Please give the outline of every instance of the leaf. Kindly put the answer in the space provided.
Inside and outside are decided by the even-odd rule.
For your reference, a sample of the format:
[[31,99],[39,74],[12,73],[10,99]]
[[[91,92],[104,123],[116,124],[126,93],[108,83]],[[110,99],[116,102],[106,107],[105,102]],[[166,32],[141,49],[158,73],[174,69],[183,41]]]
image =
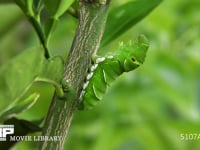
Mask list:
[[33,5],[34,1],[35,0],[15,0],[15,3],[22,9],[25,14],[28,14],[28,16],[34,16],[33,7],[34,3]]
[[130,28],[141,20],[153,10],[162,0],[152,0],[150,3],[149,0],[137,0],[135,1],[131,1],[112,9],[108,15],[107,23],[102,41],[102,46],[104,46],[110,42],[115,39]]
[[42,0],[34,0],[33,3],[34,6],[36,10],[40,10],[42,7]]
[[48,46],[49,38],[50,40],[51,35],[56,27],[56,26],[58,22],[58,20],[54,18],[48,18],[48,19],[45,24],[45,33],[47,46]]
[[14,3],[14,0],[0,0],[0,4],[10,4]]
[[13,107],[10,108],[4,112],[2,114],[0,117],[0,121],[4,120],[8,118],[10,118],[17,114],[22,112],[27,109],[28,109],[35,104],[35,103],[38,99],[40,95],[38,93],[34,93],[32,94],[28,97],[16,104],[14,102]]
[[75,0],[43,0],[44,3],[49,12],[53,15],[51,16],[54,16],[54,18],[58,19],[69,7],[74,1]]
[[43,62],[44,57],[43,54],[43,50],[39,48],[34,48],[27,50],[22,53],[7,63],[0,67],[0,79],[1,77],[0,84],[0,99],[1,103],[0,108],[1,112],[0,113],[1,114],[3,110],[10,108],[11,105],[19,101],[30,87],[36,76],[38,75]]
[[[20,135],[19,133],[21,133],[21,135],[25,135],[28,133],[30,133],[37,132],[43,130],[40,127],[41,122],[42,124],[43,119],[32,121],[31,122],[27,120],[19,119],[18,119],[14,117],[12,118],[11,118],[5,121],[4,124],[14,124],[15,126],[15,135]],[[27,132],[28,131],[30,132]]]
[[36,81],[40,79],[41,81],[43,77],[44,80],[50,80],[56,82],[60,82],[60,81],[62,78],[64,70],[64,63],[61,57],[57,56],[55,56],[48,60],[45,60],[43,63],[40,73],[37,78]]
[[38,94],[29,95],[28,98],[23,97],[30,88],[34,82],[41,81],[53,84],[58,92],[58,94],[62,95],[62,88],[60,84],[62,77],[64,69],[64,64],[61,57],[54,57],[48,60],[44,59],[43,50],[40,48],[32,48],[34,49],[27,50],[0,68],[0,99],[1,103],[0,108],[1,112],[0,113],[0,118],[5,118],[15,113],[19,113],[26,109],[37,100]]
[[[3,36],[7,35],[10,30],[11,29],[15,29],[15,24],[16,26],[17,22],[18,24],[22,15],[20,10],[14,5],[0,5],[0,14],[1,20],[3,20],[0,25],[0,37],[3,38]],[[9,10],[9,13],[5,13],[5,12]],[[8,34],[11,35],[11,33]]]
[[70,6],[74,1],[75,0],[55,0],[57,1],[53,0],[43,0],[44,3],[46,7],[51,14],[51,17],[49,17],[45,24],[45,30],[44,28],[46,39],[46,44],[48,47],[49,40],[51,36],[51,35],[55,28],[57,24],[59,18]]
[[45,60],[39,75],[38,76],[35,80],[36,81],[40,81],[52,84],[52,86],[53,84],[56,90],[58,95],[61,96],[62,96],[63,92],[62,93],[62,88],[60,82],[61,84],[61,80],[63,76],[64,70],[64,63],[61,57],[56,56],[48,60]]
[[23,111],[33,105],[39,97],[37,93],[33,93],[27,97],[24,96],[30,88],[34,82],[42,81],[54,85],[59,96],[63,96],[62,88],[60,83],[64,70],[64,63],[61,57],[54,57],[48,60],[44,58],[43,50],[39,48],[32,48],[34,49],[27,50],[0,68],[0,99],[1,103],[0,108],[1,112],[0,113],[0,118],[1,120],[14,115]]

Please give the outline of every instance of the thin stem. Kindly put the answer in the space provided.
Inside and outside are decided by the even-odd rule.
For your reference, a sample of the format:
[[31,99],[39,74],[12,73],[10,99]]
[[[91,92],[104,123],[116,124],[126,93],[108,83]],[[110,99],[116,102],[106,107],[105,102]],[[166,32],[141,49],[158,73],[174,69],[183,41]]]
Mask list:
[[36,13],[33,9],[32,3],[29,3],[29,1],[26,3],[21,2],[23,1],[18,0],[14,0],[15,2],[21,9],[27,17],[35,30],[44,49],[44,55],[46,59],[50,58],[50,56],[46,43],[46,38],[43,32],[42,28],[40,24],[40,16],[39,18],[40,12],[41,10],[39,6],[40,2],[39,0],[38,3],[38,7],[36,11]]
[[50,56],[48,49],[46,45],[46,40],[43,32],[39,23],[35,18],[36,17],[28,16],[29,19],[37,34],[42,45],[44,49],[44,53],[46,59],[47,57],[47,59],[51,57]]
[[51,18],[49,18],[46,23],[45,28],[45,39],[46,37],[45,41],[45,45],[48,46],[52,33],[53,29],[55,29],[56,25],[57,25],[58,19],[53,17]]

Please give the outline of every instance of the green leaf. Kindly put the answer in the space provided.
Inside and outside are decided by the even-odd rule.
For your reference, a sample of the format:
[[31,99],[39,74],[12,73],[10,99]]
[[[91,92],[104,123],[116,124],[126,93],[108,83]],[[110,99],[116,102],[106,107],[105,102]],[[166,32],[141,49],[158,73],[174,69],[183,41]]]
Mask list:
[[42,0],[34,0],[33,4],[34,2],[34,7],[37,11],[42,9]]
[[34,16],[33,8],[34,2],[34,0],[15,0],[16,4],[18,4],[18,6],[22,9],[25,14],[28,14],[28,16]]
[[135,1],[131,1],[112,9],[108,15],[107,23],[102,41],[102,46],[104,46],[110,42],[115,39],[130,28],[141,20],[153,10],[162,0],[152,0],[150,3],[149,0],[137,0]]
[[25,51],[21,54],[9,62],[3,65],[0,69],[0,99],[1,103],[0,108],[1,112],[0,113],[0,118],[4,118],[15,113],[19,113],[28,107],[35,102],[39,95],[35,94],[31,95],[27,98],[23,97],[30,88],[34,82],[41,81],[53,84],[58,92],[58,94],[62,96],[63,92],[62,93],[62,88],[60,84],[61,79],[62,79],[64,64],[61,57],[54,57],[48,60],[44,58],[43,50],[40,48],[34,48]]
[[1,109],[0,115],[6,110],[10,109],[13,105],[20,101],[21,97],[22,99],[24,95],[25,94],[32,84],[32,83],[37,75],[38,74],[43,62],[44,57],[43,54],[43,50],[39,48],[34,48],[25,51],[7,63],[0,67],[0,76],[1,80],[0,81],[0,102],[1,100],[0,111]]
[[38,93],[34,93],[32,94],[28,97],[18,103],[17,104],[13,103],[13,107],[10,108],[1,114],[0,119],[0,121],[2,121],[8,118],[10,118],[17,114],[22,112],[27,109],[28,109],[35,104],[35,103],[38,99],[40,95]]
[[14,3],[14,0],[0,0],[0,4],[7,4],[8,3],[9,4]]
[[46,43],[47,47],[48,45],[48,43],[52,33],[54,30],[57,24],[58,20],[54,18],[48,18],[47,22],[46,20],[45,29]]
[[[10,30],[15,28],[16,24],[18,24],[21,18],[22,14],[20,10],[14,5],[0,5],[0,16],[1,20],[3,20],[0,25],[0,37],[3,38],[3,36],[8,35],[8,33]],[[4,12],[9,11],[9,13],[6,13]],[[11,35],[10,33],[9,35]],[[2,55],[1,56],[2,58]]]
[[57,57],[54,57],[48,60],[45,60],[39,75],[38,76],[35,80],[36,81],[40,81],[52,84],[52,86],[53,84],[56,90],[58,95],[62,97],[63,95],[62,87],[61,84],[60,85],[63,76],[64,70],[64,63],[61,57],[55,56]]
[[43,55],[43,50],[39,48],[34,48],[25,51],[7,63],[0,67],[0,79],[1,77],[0,84],[0,102],[1,100],[0,110],[3,110],[7,108],[10,104],[14,103],[23,97],[24,93],[28,90],[35,78],[39,72],[39,67],[40,69],[42,65]]
[[46,7],[51,14],[51,15],[50,19],[49,17],[45,24],[45,32],[46,40],[46,44],[48,47],[48,43],[52,33],[53,32],[55,27],[56,27],[59,17],[67,10],[74,1],[75,0],[55,0],[57,1],[53,0],[43,0],[44,3]]
[[69,7],[74,1],[75,0],[43,0],[44,3],[49,12],[53,15],[51,16],[54,16],[54,18],[58,19]]

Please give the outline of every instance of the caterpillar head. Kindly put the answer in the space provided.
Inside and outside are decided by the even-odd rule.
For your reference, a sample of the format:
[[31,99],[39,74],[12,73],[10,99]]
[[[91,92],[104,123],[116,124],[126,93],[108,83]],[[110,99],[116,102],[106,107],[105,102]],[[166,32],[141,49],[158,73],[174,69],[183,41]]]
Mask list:
[[136,68],[142,64],[144,62],[147,50],[149,46],[149,44],[147,38],[143,35],[139,35],[136,41],[131,41],[127,44],[121,44],[120,49],[120,54],[118,55],[121,65],[126,72],[130,71]]

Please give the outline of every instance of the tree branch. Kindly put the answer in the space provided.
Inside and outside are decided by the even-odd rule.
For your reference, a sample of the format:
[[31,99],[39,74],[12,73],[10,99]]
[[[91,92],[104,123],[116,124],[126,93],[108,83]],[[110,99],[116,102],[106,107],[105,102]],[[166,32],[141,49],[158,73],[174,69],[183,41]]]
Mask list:
[[99,3],[91,1],[84,0],[80,0],[79,7],[79,21],[77,30],[70,52],[67,60],[65,69],[64,78],[67,82],[74,90],[74,99],[67,98],[67,100],[60,100],[55,94],[46,119],[44,130],[42,135],[47,136],[62,136],[63,141],[55,141],[51,142],[45,141],[41,143],[40,149],[45,150],[53,149],[55,150],[59,150],[63,149],[65,139],[69,129],[73,115],[77,107],[79,94],[80,94],[82,86],[91,62],[91,58],[94,53],[98,50],[103,33],[108,11],[108,7],[109,3]]

